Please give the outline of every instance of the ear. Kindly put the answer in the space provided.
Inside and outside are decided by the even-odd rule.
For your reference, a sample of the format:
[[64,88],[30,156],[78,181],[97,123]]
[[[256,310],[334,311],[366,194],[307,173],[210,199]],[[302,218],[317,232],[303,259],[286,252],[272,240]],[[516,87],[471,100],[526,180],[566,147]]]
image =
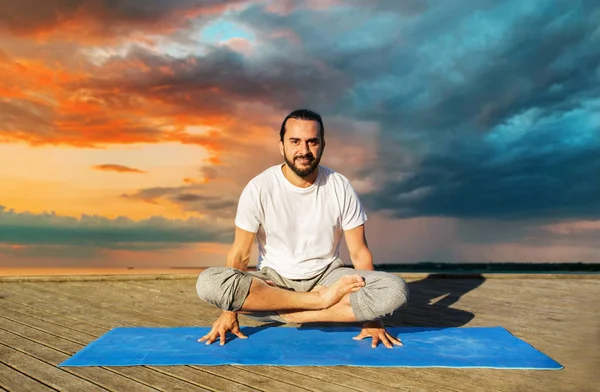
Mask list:
[[281,141],[279,142],[279,146],[280,154],[283,156],[285,156],[284,152],[284,148],[283,141]]

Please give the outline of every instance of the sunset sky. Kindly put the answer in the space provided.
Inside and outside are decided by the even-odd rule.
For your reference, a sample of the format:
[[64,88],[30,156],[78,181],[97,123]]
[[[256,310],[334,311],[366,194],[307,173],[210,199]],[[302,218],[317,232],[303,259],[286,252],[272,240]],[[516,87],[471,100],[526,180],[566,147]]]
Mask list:
[[295,108],[311,108],[323,116],[327,146],[322,163],[349,177],[368,212],[367,235],[376,263],[433,261],[448,262],[600,262],[600,6],[593,0],[480,1],[354,0],[344,1],[44,0],[0,1],[0,267],[154,267],[222,265],[233,237],[233,220],[240,191],[253,176],[282,159],[278,151],[278,131],[284,117]]

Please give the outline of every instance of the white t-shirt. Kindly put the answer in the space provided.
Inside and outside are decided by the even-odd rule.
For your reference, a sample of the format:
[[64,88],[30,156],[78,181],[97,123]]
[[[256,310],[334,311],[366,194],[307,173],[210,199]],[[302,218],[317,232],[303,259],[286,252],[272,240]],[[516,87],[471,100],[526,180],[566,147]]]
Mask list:
[[275,270],[282,276],[289,279],[305,279],[314,277],[326,269],[328,265],[338,257],[343,231],[352,229],[366,222],[367,216],[357,194],[346,177],[327,167],[319,166],[318,176],[314,184],[307,188],[300,188],[290,183],[284,176],[281,165],[276,165],[269,168],[248,182],[240,197],[234,225],[244,230],[257,233],[258,247],[258,268],[269,267]]

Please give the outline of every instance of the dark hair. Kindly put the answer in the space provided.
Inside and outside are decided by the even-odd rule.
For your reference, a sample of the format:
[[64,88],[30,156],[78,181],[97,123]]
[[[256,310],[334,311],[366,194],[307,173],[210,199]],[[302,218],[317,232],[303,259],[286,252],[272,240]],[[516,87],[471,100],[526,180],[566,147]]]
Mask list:
[[324,140],[324,127],[321,116],[315,112],[308,109],[299,109],[294,111],[287,115],[283,122],[281,126],[280,133],[280,140],[283,141],[286,130],[285,128],[287,120],[291,118],[299,120],[316,121],[320,124],[320,134],[321,140]]

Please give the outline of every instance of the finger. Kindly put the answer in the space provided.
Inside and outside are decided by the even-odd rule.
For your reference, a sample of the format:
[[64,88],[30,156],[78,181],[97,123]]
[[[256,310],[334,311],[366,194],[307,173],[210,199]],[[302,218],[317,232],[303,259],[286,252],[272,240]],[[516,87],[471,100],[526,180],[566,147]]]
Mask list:
[[226,333],[223,329],[219,334],[220,334],[220,345],[224,345],[225,343],[226,337]]
[[393,344],[402,346],[403,344],[400,339],[398,339],[394,337],[388,333],[386,333],[389,339]]
[[276,285],[272,282],[274,281],[269,280],[265,280],[265,282],[269,285],[274,286]]
[[388,348],[393,348],[393,347],[388,338],[385,333],[381,338],[382,341],[384,345]]
[[373,336],[372,344],[372,348],[376,348],[377,345],[379,341],[379,337],[376,335]]
[[216,335],[211,335],[213,336],[209,336],[208,340],[206,341],[206,345],[209,345],[213,343],[216,339]]
[[210,337],[210,335],[206,335],[204,336],[199,339],[198,338],[198,342],[202,342],[207,341]]
[[243,334],[239,328],[240,327],[237,327],[232,331],[237,337],[242,338],[247,338],[247,336]]
[[363,340],[366,336],[367,335],[363,332],[360,333],[360,334],[352,338],[355,340]]

